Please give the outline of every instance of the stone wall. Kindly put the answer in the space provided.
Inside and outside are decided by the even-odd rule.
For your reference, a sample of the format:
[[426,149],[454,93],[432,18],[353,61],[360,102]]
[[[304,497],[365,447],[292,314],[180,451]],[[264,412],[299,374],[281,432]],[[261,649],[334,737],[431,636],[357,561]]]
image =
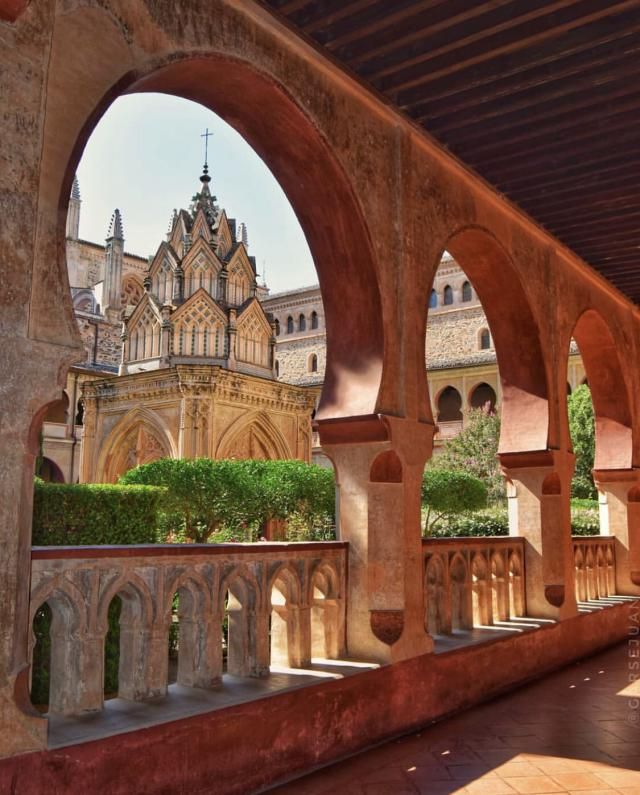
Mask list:
[[[324,379],[326,356],[326,341],[324,331],[313,336],[301,337],[294,340],[276,341],[275,358],[279,365],[278,380],[297,385],[321,384]],[[312,372],[310,368],[310,361],[314,353],[317,357],[318,372]]]
[[95,365],[105,365],[110,368],[118,367],[121,357],[121,325],[112,323],[99,316],[91,316],[78,313],[76,317],[82,340],[86,353],[85,363]]

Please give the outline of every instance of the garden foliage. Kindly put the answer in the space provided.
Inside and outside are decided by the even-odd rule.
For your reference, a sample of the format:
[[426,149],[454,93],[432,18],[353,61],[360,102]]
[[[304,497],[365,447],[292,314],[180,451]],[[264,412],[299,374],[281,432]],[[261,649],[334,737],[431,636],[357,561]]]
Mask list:
[[424,528],[424,535],[432,535],[434,530],[445,517],[466,512],[475,511],[487,507],[487,488],[483,482],[477,478],[464,472],[452,471],[436,468],[427,468],[423,475],[421,494],[422,503],[426,512]]
[[574,476],[572,482],[572,496],[579,498],[595,499],[597,494],[592,475],[595,453],[595,425],[593,405],[590,390],[587,385],[581,385],[568,397],[568,410],[569,426],[573,449],[576,457]]
[[32,534],[32,544],[47,546],[70,545],[112,545],[154,543],[157,539],[158,515],[159,504],[163,495],[160,489],[141,486],[122,486],[107,484],[52,484],[36,480],[34,487],[34,500]]

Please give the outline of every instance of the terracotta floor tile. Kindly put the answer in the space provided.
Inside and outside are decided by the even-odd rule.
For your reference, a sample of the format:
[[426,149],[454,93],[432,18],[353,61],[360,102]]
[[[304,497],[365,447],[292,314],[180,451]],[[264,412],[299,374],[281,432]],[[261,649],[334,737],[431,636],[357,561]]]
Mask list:
[[518,793],[522,793],[528,795],[545,795],[548,793],[566,793],[567,790],[547,776],[541,775],[537,776],[510,778],[503,779]]
[[540,775],[541,772],[546,772],[541,770],[536,764],[529,761],[521,761],[519,762],[508,762],[495,768],[495,772],[499,777],[504,778],[531,776]]
[[499,779],[483,779],[478,781],[472,782],[466,785],[466,789],[470,795],[515,795],[516,791],[507,783]]
[[601,779],[597,778],[595,774],[587,772],[569,772],[565,773],[559,773],[552,775],[553,780],[569,791],[578,790],[592,790],[601,787]]

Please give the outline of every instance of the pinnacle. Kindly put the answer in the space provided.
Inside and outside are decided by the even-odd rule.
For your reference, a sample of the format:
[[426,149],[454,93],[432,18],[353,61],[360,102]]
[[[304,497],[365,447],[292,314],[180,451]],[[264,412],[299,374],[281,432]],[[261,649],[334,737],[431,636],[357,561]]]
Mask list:
[[111,218],[108,232],[107,239],[112,239],[124,240],[123,231],[122,220],[120,212],[118,208],[116,208]]
[[73,181],[71,193],[71,199],[81,200],[79,185],[77,175],[75,175]]

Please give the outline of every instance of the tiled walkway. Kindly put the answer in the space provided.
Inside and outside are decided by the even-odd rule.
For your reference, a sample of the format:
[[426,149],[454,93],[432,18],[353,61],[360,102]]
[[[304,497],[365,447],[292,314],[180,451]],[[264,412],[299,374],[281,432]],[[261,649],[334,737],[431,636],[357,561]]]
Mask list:
[[577,795],[640,795],[640,684],[630,683],[631,665],[640,661],[640,646],[622,645],[500,698],[404,738],[382,746],[271,791],[271,795],[416,795],[451,795],[458,792],[479,795],[570,793]]

